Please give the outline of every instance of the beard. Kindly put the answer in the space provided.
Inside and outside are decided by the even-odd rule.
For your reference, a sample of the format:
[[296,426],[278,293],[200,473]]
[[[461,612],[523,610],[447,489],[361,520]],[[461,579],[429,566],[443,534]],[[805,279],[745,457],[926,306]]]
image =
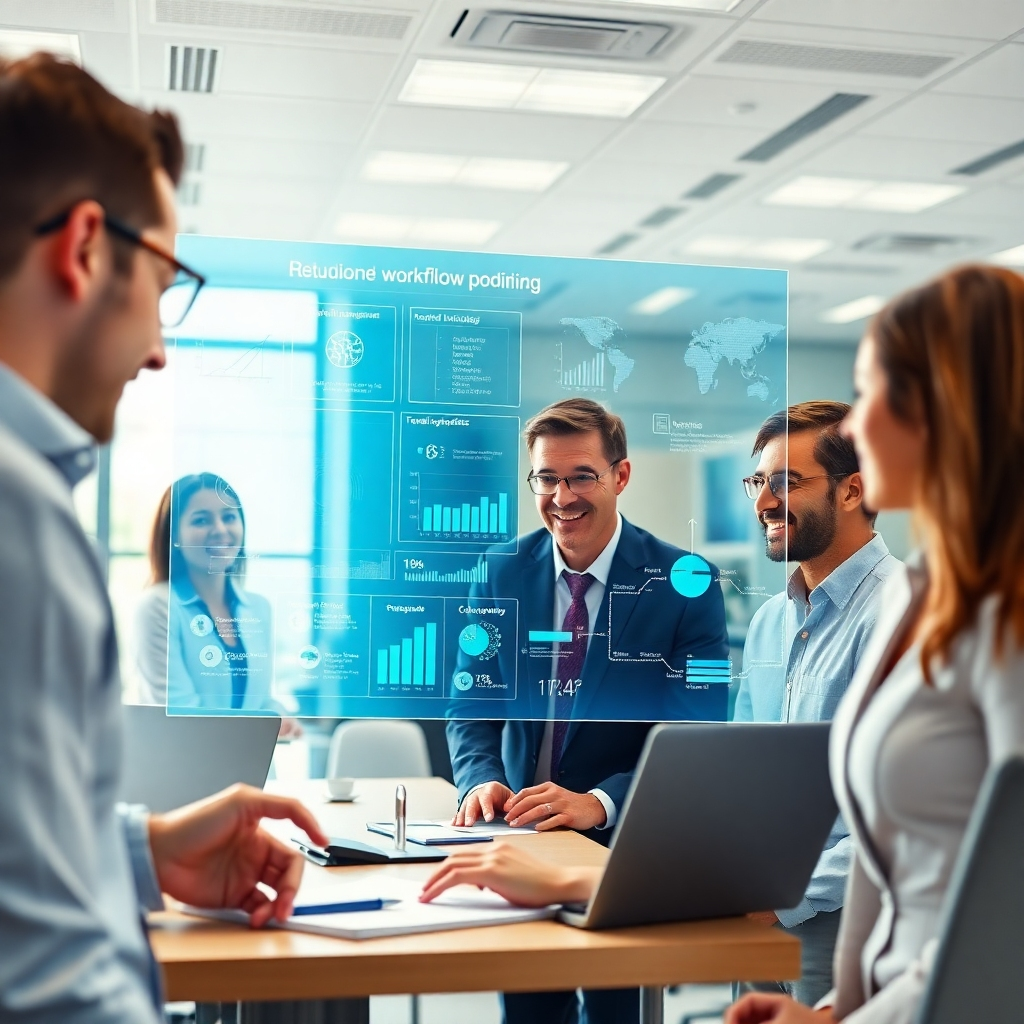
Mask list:
[[[778,562],[787,561],[800,562],[817,557],[825,552],[834,540],[837,526],[837,513],[831,500],[818,506],[805,509],[798,518],[783,509],[774,514],[762,516],[761,523],[766,532],[766,555],[772,561]],[[767,523],[782,521],[784,516],[789,526],[789,538],[788,551],[781,537],[775,544],[767,539]]]

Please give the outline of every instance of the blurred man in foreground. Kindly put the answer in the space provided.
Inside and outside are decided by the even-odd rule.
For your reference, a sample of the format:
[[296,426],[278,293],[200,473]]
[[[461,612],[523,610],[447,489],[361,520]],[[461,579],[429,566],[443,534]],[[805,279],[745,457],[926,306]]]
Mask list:
[[[71,491],[95,466],[95,444],[109,442],[122,389],[142,369],[162,369],[165,359],[160,326],[181,322],[203,279],[174,260],[174,185],[182,166],[182,144],[174,119],[129,107],[74,65],[38,55],[0,68],[0,779],[0,1019],[40,1022],[155,1022],[161,1017],[159,975],[144,935],[142,913],[161,906],[161,891],[199,906],[244,908],[256,926],[289,916],[302,871],[301,858],[259,828],[261,817],[290,818],[317,842],[326,841],[312,815],[296,802],[241,787],[169,814],[149,816],[144,808],[114,807],[120,772],[120,680],[112,613],[98,561],[76,518]],[[276,890],[272,900],[256,884]]]

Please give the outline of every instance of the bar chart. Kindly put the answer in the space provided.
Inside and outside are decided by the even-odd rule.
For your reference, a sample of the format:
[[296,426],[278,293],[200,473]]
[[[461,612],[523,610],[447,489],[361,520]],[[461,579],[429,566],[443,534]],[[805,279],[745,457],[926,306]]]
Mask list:
[[373,597],[371,612],[371,661],[372,693],[377,696],[438,696],[443,673],[444,611],[443,599],[418,598],[392,599]]
[[488,534],[506,538],[509,530],[509,496],[507,492],[500,492],[495,495],[485,495],[472,502],[462,502],[458,504],[445,504],[440,501],[425,504],[421,502],[421,531],[425,534],[449,533],[475,535]]
[[605,356],[603,352],[599,352],[592,359],[585,360],[574,366],[566,368],[563,361],[561,368],[561,387],[571,389],[586,388],[603,389],[605,385]]
[[486,561],[467,569],[462,568],[444,572],[434,569],[427,569],[406,571],[403,578],[408,582],[449,583],[469,584],[476,583],[487,583],[489,578],[489,567]]

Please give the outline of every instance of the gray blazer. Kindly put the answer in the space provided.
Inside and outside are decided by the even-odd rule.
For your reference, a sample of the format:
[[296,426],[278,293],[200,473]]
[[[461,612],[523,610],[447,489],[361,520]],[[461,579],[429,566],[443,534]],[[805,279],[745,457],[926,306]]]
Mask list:
[[835,1017],[856,1024],[911,1024],[936,951],[941,906],[969,816],[988,765],[1024,752],[1024,648],[1007,636],[1002,659],[995,654],[996,603],[992,598],[982,606],[976,623],[957,638],[948,664],[935,664],[932,686],[925,686],[917,644],[907,651],[881,686],[884,669],[923,600],[927,580],[920,568],[903,566],[886,584],[876,630],[834,720],[830,754],[832,779],[840,809],[854,837],[856,855],[848,883],[834,966],[836,988],[821,1004],[832,1004]]

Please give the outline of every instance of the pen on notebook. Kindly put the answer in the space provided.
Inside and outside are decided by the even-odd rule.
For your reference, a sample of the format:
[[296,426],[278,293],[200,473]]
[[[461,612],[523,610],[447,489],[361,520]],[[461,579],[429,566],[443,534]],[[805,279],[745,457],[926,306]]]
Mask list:
[[400,902],[396,899],[377,899],[372,899],[320,904],[313,904],[296,906],[292,912],[292,916],[304,916],[380,910]]

